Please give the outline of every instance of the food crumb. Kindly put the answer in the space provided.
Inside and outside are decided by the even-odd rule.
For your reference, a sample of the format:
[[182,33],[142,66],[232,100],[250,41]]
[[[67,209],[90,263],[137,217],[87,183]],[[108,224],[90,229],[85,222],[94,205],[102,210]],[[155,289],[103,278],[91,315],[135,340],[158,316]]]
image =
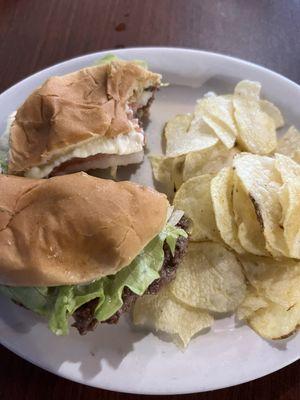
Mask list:
[[124,23],[118,23],[120,24],[116,25],[115,30],[118,32],[124,31],[126,28],[126,24]]

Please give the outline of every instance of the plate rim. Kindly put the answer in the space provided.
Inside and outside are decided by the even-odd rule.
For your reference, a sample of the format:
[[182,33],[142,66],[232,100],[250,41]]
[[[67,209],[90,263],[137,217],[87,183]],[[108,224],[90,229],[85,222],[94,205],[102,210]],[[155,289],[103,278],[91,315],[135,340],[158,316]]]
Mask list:
[[55,63],[43,69],[39,69],[39,70],[27,76],[6,89],[0,93],[0,96],[8,94],[12,90],[18,85],[26,82],[33,77],[52,69],[54,67],[60,67],[72,61],[83,59],[90,56],[95,56],[99,54],[115,53],[119,53],[121,54],[131,50],[144,50],[157,51],[158,49],[167,51],[182,51],[186,52],[202,54],[205,56],[213,56],[219,58],[230,60],[234,62],[238,62],[244,65],[249,65],[271,74],[279,78],[284,80],[288,83],[296,86],[296,88],[300,89],[300,84],[294,81],[275,71],[264,66],[241,58],[229,55],[218,52],[212,52],[205,50],[200,49],[192,48],[165,46],[144,46],[140,47],[128,47],[120,49],[109,49],[101,50],[94,52],[90,52]]
[[66,373],[58,371],[54,372],[49,368],[43,365],[43,363],[36,362],[29,358],[26,358],[21,354],[17,351],[13,350],[9,345],[5,345],[1,342],[0,344],[8,350],[22,359],[36,367],[40,368],[53,375],[82,385],[112,392],[128,394],[139,395],[167,396],[180,395],[186,395],[211,392],[224,389],[232,388],[239,385],[243,385],[260,379],[277,372],[299,361],[300,356],[296,357],[292,362],[288,361],[272,371],[273,372],[267,372],[263,374],[259,374],[253,378],[248,379],[240,381],[236,383],[225,385],[221,387],[215,388],[211,388],[206,390],[200,391],[190,390],[166,392],[167,391],[149,391],[145,390],[142,392],[139,390],[116,390],[112,384],[111,386],[107,385],[99,386],[95,384],[91,383],[87,383],[82,379],[76,379],[71,377]]
[[[0,99],[4,96],[9,95],[11,91],[15,90],[17,86],[24,84],[34,77],[38,77],[41,73],[46,73],[55,67],[63,67],[71,62],[83,60],[88,57],[104,55],[110,53],[121,55],[130,51],[153,51],[162,50],[168,52],[190,53],[192,54],[196,53],[201,56],[210,57],[215,57],[216,60],[225,60],[252,67],[271,75],[276,79],[280,79],[293,86],[296,90],[300,90],[300,85],[279,73],[261,65],[242,59],[225,54],[193,48],[176,47],[168,46],[144,46],[140,47],[127,47],[123,49],[107,49],[94,52],[88,53],[61,61],[31,74],[12,85],[0,94]],[[126,388],[122,390],[116,389],[114,385],[103,385],[99,386],[96,382],[86,382],[84,378],[76,378],[60,370],[54,371],[42,362],[37,362],[31,358],[23,355],[19,351],[14,349],[7,343],[4,344],[0,337],[0,341],[3,346],[28,362],[53,374],[77,383],[97,388],[100,388],[111,391],[117,391],[121,393],[136,394],[151,394],[168,395],[197,393],[195,389],[175,391],[145,391],[129,389],[127,391]],[[236,379],[236,382],[205,390],[205,391],[211,391],[246,383],[266,376],[282,369],[300,359],[300,355],[288,361],[284,362],[277,369],[277,367],[270,372],[268,370],[265,374],[258,373],[258,375],[247,379]]]

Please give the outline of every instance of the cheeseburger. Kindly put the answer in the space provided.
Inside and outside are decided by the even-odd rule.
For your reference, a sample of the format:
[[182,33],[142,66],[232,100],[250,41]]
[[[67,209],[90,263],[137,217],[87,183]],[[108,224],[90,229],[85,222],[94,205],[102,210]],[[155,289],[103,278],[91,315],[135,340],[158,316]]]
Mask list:
[[[141,120],[148,112],[156,91],[161,83],[161,75],[149,71],[142,63],[124,61],[110,57],[106,62],[65,75],[51,77],[31,94],[16,112],[10,117],[7,131],[8,165],[8,173],[33,178],[42,178],[85,170],[111,168],[114,172],[118,166],[142,162],[144,153],[145,138]],[[6,140],[2,138],[2,149]]]
[[18,304],[43,316],[48,320],[51,331],[58,335],[67,334],[69,317],[73,317],[73,325],[82,335],[94,329],[98,322],[116,323],[122,313],[128,310],[139,295],[157,293],[161,287],[175,277],[176,268],[185,250],[187,244],[186,223],[180,211],[170,213],[170,207],[166,197],[152,189],[129,182],[116,182],[93,177],[82,172],[45,179],[33,179],[14,176],[0,175],[0,292]]

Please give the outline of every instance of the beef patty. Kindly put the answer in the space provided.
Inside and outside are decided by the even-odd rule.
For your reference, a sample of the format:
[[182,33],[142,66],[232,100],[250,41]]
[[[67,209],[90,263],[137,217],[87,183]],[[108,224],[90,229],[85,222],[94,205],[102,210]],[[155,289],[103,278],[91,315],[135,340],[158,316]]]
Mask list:
[[[148,288],[145,294],[157,294],[161,287],[167,284],[175,278],[177,268],[181,260],[185,253],[187,247],[188,239],[181,236],[177,240],[174,255],[173,256],[167,243],[165,242],[163,247],[164,253],[164,259],[162,267],[160,271],[160,278],[156,279]],[[98,322],[96,318],[94,318],[94,313],[99,300],[96,298],[83,305],[76,310],[73,315],[75,321],[72,326],[76,327],[81,335],[84,335],[95,328]],[[129,289],[130,288],[125,287],[122,294],[123,306],[113,315],[102,323],[116,324],[123,313],[128,311],[135,302],[138,296]],[[186,218],[182,217],[177,226],[187,231],[188,223]]]

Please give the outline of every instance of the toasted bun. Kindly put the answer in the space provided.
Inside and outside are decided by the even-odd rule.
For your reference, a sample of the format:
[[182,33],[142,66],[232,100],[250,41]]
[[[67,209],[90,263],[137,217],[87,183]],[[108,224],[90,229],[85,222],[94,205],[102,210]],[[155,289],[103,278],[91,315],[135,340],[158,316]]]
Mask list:
[[87,68],[67,75],[51,77],[40,87],[32,93],[18,110],[10,134],[10,150],[9,173],[21,175],[32,167],[46,164],[52,160],[82,143],[94,139],[98,136],[104,136],[113,137],[119,134],[125,134],[132,130],[132,126],[129,124],[125,109],[126,101],[134,102],[144,89],[150,86],[159,86],[161,75],[150,72],[132,62],[114,61],[109,64]]
[[129,182],[116,182],[93,177],[83,173],[78,173],[44,180],[37,180],[12,176],[0,175],[0,284],[15,286],[50,286],[85,283],[101,277],[115,273],[129,264],[141,251],[162,229],[166,221],[168,203],[166,196],[148,188]]

